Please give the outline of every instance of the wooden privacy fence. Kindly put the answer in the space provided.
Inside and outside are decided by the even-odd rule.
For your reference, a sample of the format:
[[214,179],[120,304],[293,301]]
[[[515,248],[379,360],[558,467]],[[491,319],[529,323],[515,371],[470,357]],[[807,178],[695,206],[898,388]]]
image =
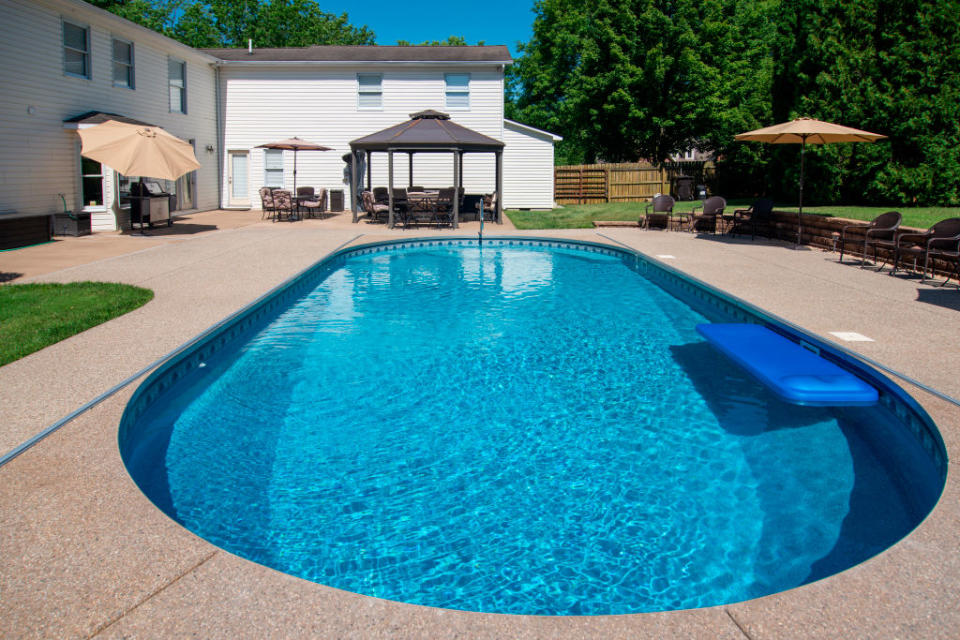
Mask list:
[[667,163],[660,167],[647,163],[612,163],[555,167],[555,199],[558,204],[592,204],[612,202],[647,201],[657,194],[671,193],[672,178],[681,175],[691,176],[697,184],[704,182],[707,169],[702,162]]

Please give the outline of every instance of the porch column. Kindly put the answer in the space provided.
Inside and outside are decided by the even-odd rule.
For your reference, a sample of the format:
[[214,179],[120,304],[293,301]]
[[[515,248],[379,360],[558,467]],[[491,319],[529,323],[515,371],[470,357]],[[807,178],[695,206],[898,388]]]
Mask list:
[[388,150],[388,204],[389,208],[388,223],[389,228],[394,228],[394,199],[393,195],[394,177],[393,154],[393,150]]
[[498,224],[502,224],[503,198],[503,174],[502,150],[496,151],[496,190],[497,194],[496,205],[497,209],[496,216],[496,220]]

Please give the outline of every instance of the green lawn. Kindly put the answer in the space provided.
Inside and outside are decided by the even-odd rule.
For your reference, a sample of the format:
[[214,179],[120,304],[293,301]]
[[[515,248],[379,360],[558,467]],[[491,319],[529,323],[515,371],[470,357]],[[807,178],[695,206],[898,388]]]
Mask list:
[[154,297],[151,290],[117,283],[80,282],[64,284],[14,284],[0,286],[0,366],[4,365],[85,330],[140,307]]
[[[507,210],[506,214],[518,229],[591,228],[593,220],[616,221],[636,221],[644,212],[646,203],[627,202],[585,205],[569,205],[550,211],[521,211]],[[960,207],[891,207],[841,206],[804,207],[804,213],[861,220],[871,220],[878,215],[889,210],[899,210],[903,215],[903,224],[907,226],[927,228],[939,220],[960,216]],[[700,201],[677,202],[674,212],[688,212],[695,206],[701,205]],[[730,200],[728,204],[728,211],[749,206],[749,200]],[[796,206],[777,206],[777,211],[796,212]]]

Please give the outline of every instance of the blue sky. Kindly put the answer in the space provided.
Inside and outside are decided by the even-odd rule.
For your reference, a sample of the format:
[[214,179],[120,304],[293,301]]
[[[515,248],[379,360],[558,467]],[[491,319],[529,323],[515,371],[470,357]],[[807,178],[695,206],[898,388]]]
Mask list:
[[322,10],[337,14],[348,12],[350,24],[368,26],[377,35],[377,45],[394,45],[398,39],[416,43],[431,40],[442,40],[452,35],[463,36],[470,45],[482,40],[488,45],[497,44],[507,45],[513,55],[517,54],[516,41],[529,41],[534,16],[532,12],[533,0],[487,0],[483,2],[453,2],[432,4],[393,0],[370,0],[355,2],[319,0]]

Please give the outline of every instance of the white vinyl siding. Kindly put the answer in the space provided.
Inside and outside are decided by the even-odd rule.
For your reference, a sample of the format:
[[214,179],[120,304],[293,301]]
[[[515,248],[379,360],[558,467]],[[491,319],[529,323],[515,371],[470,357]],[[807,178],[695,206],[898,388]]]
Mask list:
[[91,75],[90,52],[90,28],[62,20],[64,74],[90,79]]
[[358,88],[357,101],[358,109],[378,110],[383,108],[383,101],[382,86],[383,78],[382,74],[357,74],[357,81]]
[[503,195],[504,208],[549,209],[554,208],[554,181],[553,177],[554,159],[553,137],[545,132],[540,132],[517,124],[507,120],[504,124]]
[[284,188],[284,177],[283,150],[275,149],[266,149],[264,155],[264,177],[263,186],[278,188]]
[[112,49],[113,53],[112,62],[113,85],[119,87],[134,89],[134,50],[133,43],[115,38],[112,41]]
[[[80,143],[76,130],[66,128],[63,121],[93,110],[123,115],[160,126],[180,139],[197,141],[197,209],[215,209],[219,203],[220,173],[218,169],[215,76],[210,57],[84,3],[62,0],[1,0],[3,20],[0,24],[4,36],[0,43],[5,63],[0,69],[0,79],[10,100],[0,124],[0,137],[7,152],[0,154],[0,170],[5,186],[0,191],[0,211],[15,211],[17,215],[49,215],[65,209],[58,194],[63,193],[67,209],[75,212],[88,205],[83,198],[79,147]],[[93,66],[91,78],[82,80],[65,75],[62,21],[89,28],[89,53]],[[168,104],[167,60],[171,56],[187,62],[187,84],[190,88],[190,115],[170,114]],[[135,43],[136,91],[114,89],[111,65],[114,38]],[[94,231],[113,230],[126,213],[115,208],[118,187],[114,171],[104,166],[103,189],[104,207],[92,215]]]
[[445,108],[452,110],[468,110],[470,107],[470,74],[449,73],[444,75],[445,81]]
[[[253,149],[263,143],[294,136],[333,148],[328,152],[300,152],[297,157],[297,186],[345,190],[343,155],[349,152],[350,141],[408,120],[411,113],[429,109],[445,111],[445,73],[470,73],[471,110],[450,112],[455,122],[498,140],[503,140],[503,101],[502,72],[493,65],[452,66],[448,68],[389,68],[378,74],[382,77],[383,108],[378,110],[357,110],[358,75],[367,74],[362,66],[345,64],[339,67],[275,66],[267,68],[241,65],[223,67],[221,73],[221,97],[224,113],[224,146],[228,149]],[[453,154],[441,153],[423,153],[414,156],[413,183],[431,187],[453,186]],[[467,193],[489,193],[495,189],[495,160],[493,154],[471,153],[464,156],[464,185]],[[375,152],[372,166],[373,186],[387,186],[387,154]],[[394,178],[396,186],[407,186],[409,177],[407,154],[395,154],[394,159]],[[264,174],[264,153],[250,153],[250,173],[258,183]],[[256,183],[249,195],[250,202],[259,203]],[[225,203],[230,192],[225,180],[222,186]]]
[[182,61],[171,58],[168,61],[169,105],[170,111],[174,113],[187,113],[186,74],[186,63]]

